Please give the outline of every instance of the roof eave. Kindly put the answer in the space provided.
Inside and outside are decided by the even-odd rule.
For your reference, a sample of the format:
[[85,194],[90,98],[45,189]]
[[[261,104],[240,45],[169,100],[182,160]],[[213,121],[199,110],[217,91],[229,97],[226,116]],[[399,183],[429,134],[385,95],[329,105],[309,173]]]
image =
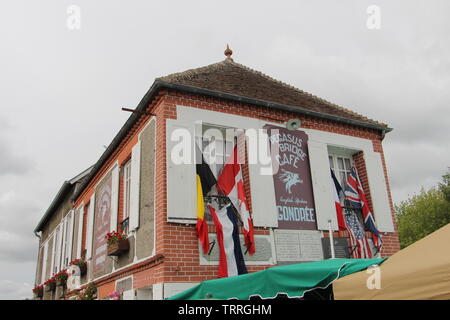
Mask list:
[[387,126],[379,125],[361,121],[341,117],[322,113],[288,105],[270,102],[262,100],[235,95],[201,88],[185,85],[167,82],[160,80],[156,80],[155,83],[157,83],[161,86],[176,90],[183,91],[190,93],[200,94],[248,104],[252,104],[295,113],[338,122],[381,131],[386,133],[392,131],[393,129]]

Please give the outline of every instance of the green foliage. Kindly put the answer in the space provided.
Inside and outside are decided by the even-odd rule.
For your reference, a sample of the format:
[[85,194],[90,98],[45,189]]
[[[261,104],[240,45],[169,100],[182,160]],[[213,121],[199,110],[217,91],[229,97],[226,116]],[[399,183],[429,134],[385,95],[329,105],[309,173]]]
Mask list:
[[422,188],[419,194],[413,196],[409,199],[400,203],[400,205],[396,206],[396,210],[401,247],[403,248],[426,236],[447,224],[450,223],[450,173],[443,176],[443,182],[439,186],[426,191]]
[[450,172],[443,176],[443,182],[439,184],[439,188],[440,190],[443,194],[445,199],[449,202],[450,202]]

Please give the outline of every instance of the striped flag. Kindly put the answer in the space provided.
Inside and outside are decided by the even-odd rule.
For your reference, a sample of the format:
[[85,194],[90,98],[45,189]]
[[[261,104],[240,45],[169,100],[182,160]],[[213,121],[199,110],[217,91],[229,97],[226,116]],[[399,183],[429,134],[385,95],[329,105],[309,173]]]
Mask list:
[[221,278],[234,276],[247,273],[247,271],[244,260],[240,244],[237,216],[234,214],[232,206],[228,205],[218,210],[210,205],[208,207],[210,211],[216,227],[217,240],[219,245],[220,252],[218,277]]
[[201,243],[204,253],[207,254],[210,248],[209,243],[208,231],[208,227],[205,216],[204,198],[215,184],[216,184],[216,180],[208,164],[204,160],[203,155],[198,145],[196,145],[198,154],[201,154],[201,163],[196,163],[197,181],[197,216],[196,233]]
[[344,195],[344,193],[333,171],[334,170],[331,170],[331,174],[332,184],[334,192],[335,204],[337,218],[338,226],[338,231],[342,231],[346,230],[346,225],[344,219],[343,210],[341,206],[340,199],[340,197]]
[[350,237],[350,242],[352,249],[353,247],[352,254],[352,258],[364,259],[368,258],[372,258],[372,255],[368,241],[365,235],[365,231],[358,218],[355,212],[351,209],[345,208],[345,217],[346,227],[349,233]]
[[348,199],[353,207],[361,209],[365,226],[372,234],[373,242],[378,251],[382,248],[382,238],[380,233],[376,227],[375,222],[367,201],[361,184],[358,175],[354,166],[352,166],[351,173],[347,178],[345,190],[346,199]]
[[244,228],[244,237],[247,249],[250,255],[253,255],[255,251],[253,224],[251,219],[245,194],[244,182],[242,176],[242,166],[238,163],[237,144],[233,150],[233,151],[222,170],[218,179],[217,184],[218,188],[229,198],[241,217]]

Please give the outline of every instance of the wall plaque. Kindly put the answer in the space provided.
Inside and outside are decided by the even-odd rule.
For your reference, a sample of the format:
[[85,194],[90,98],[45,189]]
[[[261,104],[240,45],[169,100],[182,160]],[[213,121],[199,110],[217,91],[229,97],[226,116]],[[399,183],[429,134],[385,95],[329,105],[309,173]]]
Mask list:
[[320,231],[300,230],[274,230],[275,246],[277,261],[282,262],[296,262],[317,261],[323,259],[323,254]]
[[[242,253],[244,254],[244,260],[247,265],[270,264],[274,264],[274,255],[271,237],[267,235],[255,235],[254,237],[256,250],[254,255],[249,255],[246,251],[245,243],[242,235],[240,235],[240,241]],[[210,251],[210,254],[204,254],[199,246],[200,258],[200,264],[202,265],[206,264],[213,265],[217,265],[219,262],[219,246],[217,240],[216,234],[210,233],[209,236],[209,242],[216,242]]]
[[[350,258],[350,254],[349,256],[350,250],[348,240],[347,238],[333,238],[334,249],[335,253],[335,258]],[[325,259],[329,259],[332,257],[331,253],[331,249],[330,242],[329,238],[322,238],[322,245]]]

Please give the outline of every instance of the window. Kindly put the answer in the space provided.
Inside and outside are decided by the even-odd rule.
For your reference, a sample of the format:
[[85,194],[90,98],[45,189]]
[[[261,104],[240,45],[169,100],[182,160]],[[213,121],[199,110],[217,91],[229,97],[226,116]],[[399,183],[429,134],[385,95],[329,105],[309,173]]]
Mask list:
[[228,158],[231,154],[233,150],[234,144],[234,136],[227,137],[227,130],[232,129],[230,128],[220,127],[211,125],[203,124],[201,132],[202,132],[202,137],[197,137],[197,141],[198,146],[202,148],[203,154],[205,161],[209,163],[212,171],[216,178],[217,179],[222,169]]
[[[351,173],[351,169],[353,162],[351,158],[347,156],[345,156],[330,154],[329,157],[330,167],[333,171],[340,184],[344,189],[344,182]],[[341,198],[340,200],[343,207],[352,210],[357,216],[360,221],[361,225],[366,229],[363,217],[361,208],[355,208],[350,205],[349,201]]]
[[341,184],[342,186],[342,181],[348,177],[350,175],[351,171],[352,163],[352,159],[348,157],[335,155],[329,155],[330,168],[332,169],[336,177]]
[[131,159],[124,164],[123,169],[123,218],[121,222],[122,229],[127,235],[128,233],[128,225],[130,213],[130,200],[131,178]]

